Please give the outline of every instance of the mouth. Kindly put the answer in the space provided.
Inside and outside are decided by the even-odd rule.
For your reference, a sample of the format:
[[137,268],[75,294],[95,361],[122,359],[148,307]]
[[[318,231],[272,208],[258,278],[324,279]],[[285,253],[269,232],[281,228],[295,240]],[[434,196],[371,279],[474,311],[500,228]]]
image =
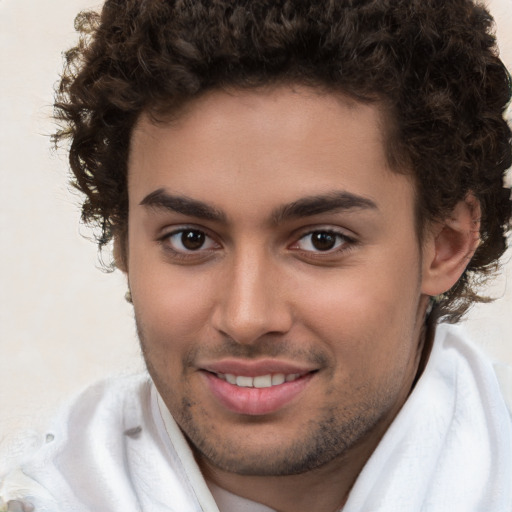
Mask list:
[[240,415],[260,416],[275,413],[297,401],[311,383],[318,370],[307,370],[296,368],[290,370],[282,369],[278,371],[262,371],[255,367],[236,369],[231,367],[223,371],[215,371],[211,368],[201,370],[200,374],[204,376],[208,388],[214,399],[214,403],[221,408]]

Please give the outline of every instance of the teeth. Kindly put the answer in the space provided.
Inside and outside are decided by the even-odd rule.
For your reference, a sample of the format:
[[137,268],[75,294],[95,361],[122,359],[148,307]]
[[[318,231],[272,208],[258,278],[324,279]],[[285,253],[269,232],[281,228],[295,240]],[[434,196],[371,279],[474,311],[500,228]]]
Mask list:
[[276,374],[272,375],[270,374],[254,377],[242,376],[231,374],[219,374],[217,376],[231,384],[241,387],[268,388],[272,386],[280,385],[284,383],[293,381],[300,377],[299,373],[284,375],[286,374]]
[[235,385],[236,383],[236,376],[231,374],[226,374],[225,377],[226,381],[231,384]]
[[265,375],[263,376],[259,376],[254,378],[253,381],[253,386],[256,388],[264,388],[271,387],[272,383],[272,380],[271,375]]
[[272,376],[272,385],[279,385],[285,382],[285,375],[283,374],[276,374]]
[[236,379],[236,385],[240,387],[253,387],[253,378],[244,376],[237,376]]

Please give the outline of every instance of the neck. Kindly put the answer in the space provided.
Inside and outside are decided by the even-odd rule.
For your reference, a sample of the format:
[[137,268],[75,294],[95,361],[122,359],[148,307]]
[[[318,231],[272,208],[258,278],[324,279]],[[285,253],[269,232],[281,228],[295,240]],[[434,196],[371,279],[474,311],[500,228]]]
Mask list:
[[312,510],[320,512],[332,512],[339,511],[344,504],[349,491],[355,479],[350,477],[348,471],[340,471],[340,468],[322,468],[318,470],[298,475],[268,477],[258,476],[249,476],[226,473],[201,461],[200,465],[205,477],[216,485],[236,495],[261,504],[281,512],[308,512]]
[[279,476],[263,476],[243,475],[227,472],[213,466],[196,452],[196,457],[205,478],[220,487],[238,496],[260,503],[280,512],[336,512],[341,510],[356,479],[365,464],[375,449],[391,422],[379,424],[362,442],[348,450],[344,455],[319,468],[299,475]]

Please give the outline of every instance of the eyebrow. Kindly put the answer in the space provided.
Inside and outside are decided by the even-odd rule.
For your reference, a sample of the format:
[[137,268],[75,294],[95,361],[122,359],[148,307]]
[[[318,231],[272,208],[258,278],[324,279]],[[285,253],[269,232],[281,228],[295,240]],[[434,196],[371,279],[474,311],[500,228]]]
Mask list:
[[223,212],[212,206],[200,201],[184,196],[178,196],[169,194],[163,189],[158,189],[145,197],[140,203],[140,205],[149,207],[153,209],[162,210],[168,210],[188,216],[195,217],[202,219],[222,222],[226,222],[226,216]]
[[308,196],[281,207],[274,211],[271,217],[273,223],[278,224],[286,220],[312,216],[328,212],[356,210],[378,210],[378,206],[375,202],[368,198],[344,191],[337,191],[322,195]]
[[[344,191],[338,191],[325,194],[305,197],[291,203],[282,206],[273,211],[270,217],[272,224],[278,224],[293,219],[312,216],[328,212],[355,210],[378,210],[376,203],[368,198]],[[163,189],[159,189],[147,195],[139,204],[158,210],[168,210],[188,216],[220,222],[227,222],[226,214],[212,205],[184,196],[170,194]]]

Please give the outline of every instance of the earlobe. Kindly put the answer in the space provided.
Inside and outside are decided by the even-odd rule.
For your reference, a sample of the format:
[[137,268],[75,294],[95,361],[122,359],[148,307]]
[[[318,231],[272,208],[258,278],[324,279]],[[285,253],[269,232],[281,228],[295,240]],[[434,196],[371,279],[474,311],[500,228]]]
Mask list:
[[447,291],[458,281],[474,254],[480,242],[480,225],[481,211],[479,202],[472,194],[468,194],[465,200],[459,202],[452,211],[449,217],[435,224],[431,230],[424,248],[422,292],[427,295],[435,296]]

